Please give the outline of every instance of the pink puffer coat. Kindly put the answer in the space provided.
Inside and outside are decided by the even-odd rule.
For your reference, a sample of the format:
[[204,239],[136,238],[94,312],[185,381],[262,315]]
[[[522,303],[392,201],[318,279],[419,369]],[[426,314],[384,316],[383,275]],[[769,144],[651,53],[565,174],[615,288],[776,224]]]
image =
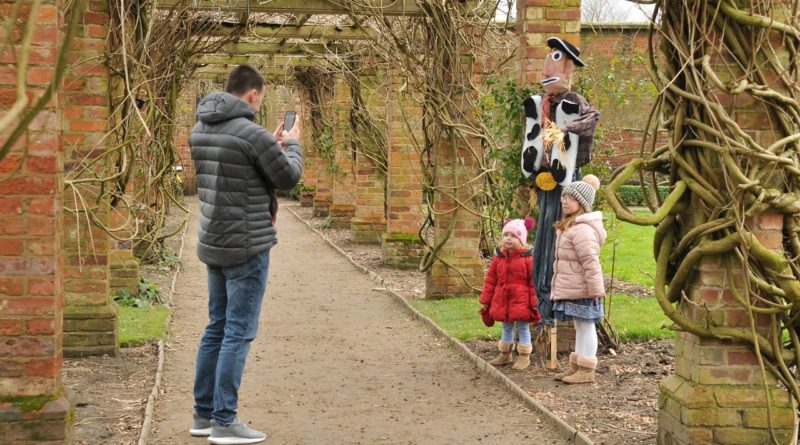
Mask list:
[[593,212],[578,216],[574,225],[563,232],[558,231],[556,238],[554,268],[551,291],[552,300],[572,300],[601,297],[605,295],[604,281],[600,263],[600,249],[606,240],[607,234],[602,224],[602,212]]

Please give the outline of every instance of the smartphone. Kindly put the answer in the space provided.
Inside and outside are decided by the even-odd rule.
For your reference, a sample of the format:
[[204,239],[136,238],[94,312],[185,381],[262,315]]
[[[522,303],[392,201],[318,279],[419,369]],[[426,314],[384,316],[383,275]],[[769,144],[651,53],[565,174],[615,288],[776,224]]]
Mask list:
[[285,113],[284,120],[284,131],[290,131],[293,127],[295,123],[296,117],[296,112],[294,111],[288,111]]

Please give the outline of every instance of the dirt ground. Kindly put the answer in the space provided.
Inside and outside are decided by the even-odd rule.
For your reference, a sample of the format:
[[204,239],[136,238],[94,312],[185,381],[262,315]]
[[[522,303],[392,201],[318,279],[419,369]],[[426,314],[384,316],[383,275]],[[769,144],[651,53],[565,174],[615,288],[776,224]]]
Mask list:
[[[265,428],[270,434],[267,444],[343,443],[504,443],[514,439],[526,443],[559,443],[547,424],[424,328],[401,311],[367,277],[340,260],[286,211],[281,214],[278,246],[272,254],[269,283],[261,321],[262,330],[254,342],[240,396],[240,415],[256,427]],[[540,357],[534,356],[532,367],[524,371],[502,370],[531,396],[599,444],[649,444],[655,441],[658,382],[673,369],[672,341],[625,344],[617,356],[601,355],[597,384],[572,386],[556,383]],[[135,444],[155,369],[155,347],[124,349],[121,357],[66,360],[64,378],[77,400],[76,444]],[[191,409],[192,363],[206,314],[204,269],[188,264],[195,260],[193,240],[187,240],[182,262],[183,267],[173,299],[174,310],[163,383],[149,444],[206,444],[185,434]],[[405,298],[424,297],[424,274],[382,267],[379,246],[352,243],[348,230],[321,230],[361,265],[373,270]],[[495,341],[479,340],[466,345],[486,360],[496,353]],[[304,219],[318,226],[325,222],[292,200],[282,202]],[[315,270],[307,270],[309,255],[313,255]],[[191,226],[186,237],[192,237],[197,229]],[[646,295],[647,289],[629,289]]]
[[[65,385],[72,395],[75,406],[75,445],[97,445],[101,444],[128,445],[137,444],[143,420],[147,399],[153,388],[157,364],[157,343],[121,348],[119,357],[102,357],[68,358],[64,360],[62,376]],[[169,299],[175,268],[152,265],[142,266],[141,273],[152,282],[156,283],[163,296]],[[168,230],[178,228],[186,214],[174,206],[166,221]],[[166,248],[176,254],[180,251],[182,238],[175,237],[166,240]]]
[[76,359],[64,359],[63,376],[65,384],[71,393],[75,404],[75,445],[121,444],[128,445],[137,443],[147,398],[152,389],[155,375],[157,351],[155,344],[131,348],[123,348],[119,357],[91,357]]

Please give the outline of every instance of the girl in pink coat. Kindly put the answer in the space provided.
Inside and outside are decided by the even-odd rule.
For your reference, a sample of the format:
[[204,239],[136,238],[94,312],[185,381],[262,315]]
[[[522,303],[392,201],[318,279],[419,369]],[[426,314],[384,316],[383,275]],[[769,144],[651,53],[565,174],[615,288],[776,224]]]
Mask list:
[[553,314],[555,319],[561,321],[573,320],[576,336],[575,352],[570,355],[570,370],[556,375],[555,379],[570,383],[589,383],[595,381],[596,356],[598,341],[595,326],[604,314],[602,298],[605,294],[604,282],[600,261],[600,249],[607,237],[602,221],[602,212],[591,212],[596,192],[600,185],[599,178],[589,174],[581,181],[576,181],[564,187],[561,199],[563,217],[555,224],[556,232],[554,271],[552,281]]
[[541,319],[538,309],[538,302],[533,283],[533,262],[532,249],[527,243],[528,229],[533,227],[533,220],[527,217],[526,220],[517,219],[509,221],[503,228],[502,237],[502,246],[497,248],[486,276],[480,302],[493,320],[502,322],[503,326],[501,338],[498,344],[500,354],[488,363],[497,366],[511,363],[515,326],[519,335],[519,342],[517,347],[518,357],[511,368],[518,370],[526,369],[530,364],[530,355],[532,351],[532,343],[530,329],[530,322],[538,323]]

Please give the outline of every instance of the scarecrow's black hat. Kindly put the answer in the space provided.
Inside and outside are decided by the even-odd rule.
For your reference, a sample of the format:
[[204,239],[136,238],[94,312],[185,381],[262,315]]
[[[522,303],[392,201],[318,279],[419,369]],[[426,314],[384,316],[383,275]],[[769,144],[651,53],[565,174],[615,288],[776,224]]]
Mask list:
[[559,49],[563,51],[574,61],[575,65],[580,67],[584,67],[587,65],[579,58],[580,54],[580,49],[579,49],[570,43],[558,37],[549,37],[547,40],[547,45],[551,48],[555,49]]

